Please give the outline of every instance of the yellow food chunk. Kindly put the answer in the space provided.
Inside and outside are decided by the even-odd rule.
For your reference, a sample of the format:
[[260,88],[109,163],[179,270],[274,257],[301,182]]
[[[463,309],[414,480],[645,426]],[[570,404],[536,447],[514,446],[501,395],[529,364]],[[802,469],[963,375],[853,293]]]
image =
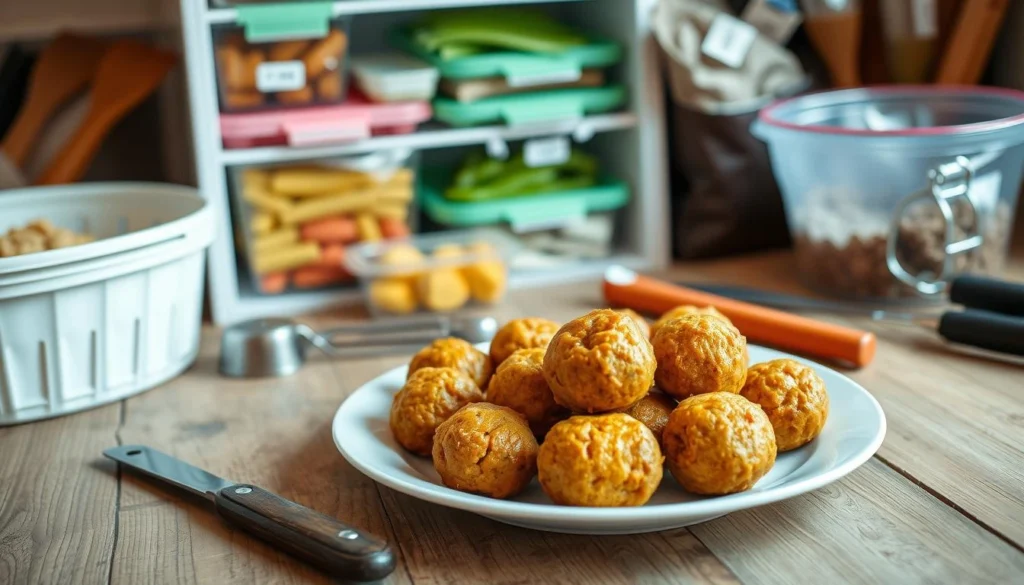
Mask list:
[[472,298],[478,302],[489,303],[495,303],[503,297],[507,288],[507,274],[506,267],[500,261],[484,261],[463,268],[463,273],[469,285]]
[[370,303],[377,308],[384,311],[397,314],[408,314],[414,312],[418,307],[416,296],[411,282],[404,278],[380,278],[371,283],[369,290]]
[[252,260],[253,270],[258,274],[287,270],[300,267],[317,260],[320,256],[320,246],[314,242],[304,242],[270,250],[257,251]]
[[256,253],[264,253],[273,254],[277,250],[295,243],[299,241],[299,230],[294,227],[287,227],[258,237],[253,240],[253,247]]
[[270,234],[273,230],[276,224],[276,220],[273,214],[262,211],[257,211],[251,219],[251,231],[256,235],[260,236]]
[[361,213],[356,216],[356,222],[360,240],[370,242],[382,240],[383,236],[378,221],[374,215],[367,213]]
[[431,255],[435,258],[456,258],[465,255],[465,250],[460,246],[456,244],[443,244],[434,249]]
[[451,268],[443,268],[427,272],[418,277],[418,292],[421,300],[428,309],[434,311],[449,311],[457,309],[465,305],[471,296],[468,282],[459,270]]

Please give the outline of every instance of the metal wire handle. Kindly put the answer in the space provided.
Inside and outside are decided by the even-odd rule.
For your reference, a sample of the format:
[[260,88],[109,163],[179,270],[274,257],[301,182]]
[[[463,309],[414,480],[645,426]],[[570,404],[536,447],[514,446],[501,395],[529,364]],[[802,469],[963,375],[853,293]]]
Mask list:
[[[969,196],[969,190],[973,173],[970,160],[963,156],[958,156],[953,162],[942,164],[928,172],[929,187],[903,198],[893,215],[886,250],[886,259],[889,270],[898,280],[912,287],[920,294],[927,296],[937,295],[944,291],[949,280],[956,273],[955,256],[977,248],[983,244],[983,236],[979,233],[980,223],[977,209]],[[907,210],[918,201],[932,199],[941,212],[945,224],[944,255],[941,271],[936,276],[926,271],[916,275],[907,271],[897,256],[897,247],[900,234],[900,224]],[[962,196],[975,219],[973,231],[961,239],[956,240],[956,212],[949,201]]]

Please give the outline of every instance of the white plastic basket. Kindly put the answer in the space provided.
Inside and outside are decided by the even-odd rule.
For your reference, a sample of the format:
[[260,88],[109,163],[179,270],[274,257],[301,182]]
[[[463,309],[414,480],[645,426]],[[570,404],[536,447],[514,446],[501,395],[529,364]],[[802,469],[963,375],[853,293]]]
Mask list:
[[14,190],[0,193],[0,233],[42,217],[59,226],[94,235],[98,241],[74,247],[0,259],[0,426],[62,415],[122,399],[167,381],[190,365],[198,352],[202,305],[205,250],[213,239],[214,224],[211,210],[192,188],[150,183],[97,183]]

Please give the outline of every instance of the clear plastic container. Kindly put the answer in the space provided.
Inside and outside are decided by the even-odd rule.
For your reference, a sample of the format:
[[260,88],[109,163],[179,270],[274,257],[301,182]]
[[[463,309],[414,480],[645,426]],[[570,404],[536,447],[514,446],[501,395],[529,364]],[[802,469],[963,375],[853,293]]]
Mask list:
[[417,235],[403,241],[366,243],[348,247],[345,257],[345,265],[350,272],[358,277],[369,308],[374,315],[404,315],[420,312],[450,312],[474,305],[492,305],[503,301],[507,288],[509,262],[519,246],[515,241],[497,230],[469,230]]
[[416,158],[407,151],[383,151],[364,156],[276,166],[234,167],[229,170],[232,185],[234,217],[241,272],[252,279],[252,288],[263,294],[270,294],[349,286],[355,279],[344,267],[345,248],[351,244],[409,237],[411,230],[409,223],[415,183]]
[[[234,112],[344,103],[347,92],[346,64],[349,41],[349,19],[337,18],[328,21],[326,25],[280,30],[250,25],[218,27],[213,31],[217,77],[221,111]],[[248,9],[270,8],[281,9],[289,6],[255,5]],[[265,14],[257,12],[258,16],[266,18]]]
[[439,76],[438,69],[414,57],[398,53],[381,54],[353,57],[351,65],[355,82],[363,93],[370,99],[377,102],[423,101],[431,100],[436,93]]
[[896,86],[826,92],[784,100],[763,110],[751,131],[767,142],[774,173],[781,189],[801,277],[813,288],[839,296],[876,299],[938,298],[950,278],[964,271],[997,273],[1005,262],[1024,161],[1024,93],[1006,89]]

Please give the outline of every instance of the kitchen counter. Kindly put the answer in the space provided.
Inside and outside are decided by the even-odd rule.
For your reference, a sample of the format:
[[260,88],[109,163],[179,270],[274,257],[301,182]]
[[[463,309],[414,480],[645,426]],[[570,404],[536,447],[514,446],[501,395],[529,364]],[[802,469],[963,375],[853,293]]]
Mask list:
[[[200,358],[188,372],[162,387],[121,402],[63,418],[0,429],[0,583],[216,583],[327,583],[327,577],[223,524],[203,503],[125,472],[99,456],[102,449],[117,444],[146,443],[222,476],[259,485],[307,506],[388,538],[399,554],[399,566],[389,580],[395,583],[799,583],[1024,582],[1024,366],[951,350],[933,334],[912,326],[825,317],[878,332],[878,357],[868,368],[848,373],[876,396],[888,417],[888,434],[877,456],[844,479],[809,494],[684,529],[634,536],[589,537],[535,532],[419,501],[375,484],[346,463],[334,446],[329,429],[336,407],[355,387],[404,360],[398,357],[339,362],[316,358],[290,378],[249,381],[226,380],[217,375],[218,330],[205,327]],[[676,279],[755,283],[764,288],[793,290],[789,254],[779,253],[674,267]],[[498,317],[537,315],[565,321],[601,304],[598,285],[575,285],[513,292]],[[1015,279],[1024,280],[1024,262],[1018,260],[1012,270]],[[317,319],[318,324],[333,322],[336,315]]]

